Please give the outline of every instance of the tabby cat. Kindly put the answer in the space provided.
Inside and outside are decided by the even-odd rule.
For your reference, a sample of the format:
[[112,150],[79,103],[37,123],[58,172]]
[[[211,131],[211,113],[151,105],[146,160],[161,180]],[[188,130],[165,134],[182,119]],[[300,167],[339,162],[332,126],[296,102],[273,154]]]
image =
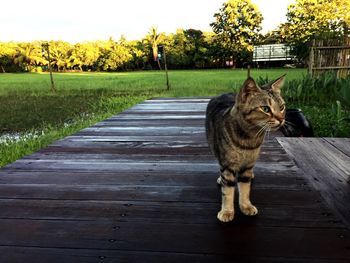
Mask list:
[[258,157],[266,132],[279,129],[285,123],[285,104],[280,92],[285,76],[283,76],[272,82],[259,87],[253,78],[249,77],[244,83],[239,92],[234,98],[234,94],[225,94],[211,99],[207,107],[206,116],[206,133],[209,146],[212,152],[218,160],[220,167],[220,175],[216,182],[221,185],[222,199],[221,209],[218,213],[217,218],[223,222],[228,222],[233,220],[234,216],[234,196],[235,186],[238,185],[239,195],[239,207],[243,214],[250,216],[255,216],[258,212],[257,208],[251,203],[250,198],[251,181],[254,177],[253,168]]

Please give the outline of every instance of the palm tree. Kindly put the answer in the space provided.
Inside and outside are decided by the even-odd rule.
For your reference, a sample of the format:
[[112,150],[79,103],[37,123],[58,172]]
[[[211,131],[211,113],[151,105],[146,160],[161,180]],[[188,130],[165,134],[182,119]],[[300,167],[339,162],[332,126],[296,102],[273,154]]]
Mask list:
[[152,47],[153,57],[155,61],[157,61],[159,68],[161,71],[161,66],[158,57],[158,46],[164,39],[164,34],[162,33],[157,33],[157,27],[153,26],[151,28],[147,37],[147,39],[150,43]]
[[0,67],[2,72],[4,73],[6,72],[5,69],[6,65],[12,64],[13,62],[14,56],[16,53],[16,48],[15,44],[11,43],[0,43]]
[[20,43],[18,47],[17,51],[14,57],[14,62],[19,65],[24,65],[25,69],[29,71],[34,67],[40,65],[38,64],[44,63],[44,60],[41,53],[41,49],[38,43]]
[[58,71],[65,71],[67,68],[67,66],[71,66],[71,59],[70,55],[72,48],[71,44],[61,41],[50,41],[50,52],[52,60],[52,64],[56,66]]

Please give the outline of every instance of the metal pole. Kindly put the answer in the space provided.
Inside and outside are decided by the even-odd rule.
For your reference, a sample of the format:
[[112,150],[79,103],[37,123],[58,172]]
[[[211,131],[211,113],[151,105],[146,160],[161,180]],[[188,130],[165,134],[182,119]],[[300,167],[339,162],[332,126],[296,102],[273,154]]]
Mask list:
[[163,45],[163,50],[164,62],[164,66],[166,74],[166,80],[167,90],[170,90],[170,86],[168,74],[167,64],[166,57],[165,47]]
[[52,71],[51,62],[50,54],[49,45],[48,43],[45,43],[41,45],[46,49],[48,56],[48,65],[50,74],[51,86],[51,90],[52,92],[56,92],[56,89],[54,83]]

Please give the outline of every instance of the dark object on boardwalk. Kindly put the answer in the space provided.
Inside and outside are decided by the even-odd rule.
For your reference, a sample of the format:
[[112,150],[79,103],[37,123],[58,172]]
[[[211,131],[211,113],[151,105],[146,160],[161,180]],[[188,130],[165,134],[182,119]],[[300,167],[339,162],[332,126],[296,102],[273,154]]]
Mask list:
[[286,122],[284,126],[281,129],[282,133],[287,137],[314,137],[313,129],[312,128],[311,124],[308,120],[303,113],[301,109],[287,109],[285,118]]

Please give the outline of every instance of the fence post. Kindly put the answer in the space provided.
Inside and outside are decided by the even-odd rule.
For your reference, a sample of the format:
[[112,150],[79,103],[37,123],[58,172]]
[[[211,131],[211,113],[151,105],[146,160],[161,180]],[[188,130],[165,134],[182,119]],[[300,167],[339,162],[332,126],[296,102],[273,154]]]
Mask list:
[[[340,66],[344,67],[349,66],[348,61],[347,61],[350,54],[349,49],[344,49],[340,51],[341,62]],[[348,28],[345,22],[344,23],[344,31],[343,46],[349,46],[350,44],[350,40]],[[348,72],[350,69],[348,67],[347,69],[343,68],[338,71],[338,78],[344,78],[347,76]]]
[[313,70],[314,56],[314,52],[315,40],[313,40],[312,43],[310,52],[309,56],[309,60],[308,71],[311,76],[313,75]]
[[56,90],[53,78],[51,62],[50,51],[49,44],[50,43],[46,42],[42,44],[42,48],[47,52],[48,66],[50,74],[51,87],[51,91],[54,92],[56,92]]
[[167,90],[170,90],[170,86],[168,72],[166,57],[166,55],[165,48],[163,49],[164,55],[164,61],[166,76],[166,80]]

